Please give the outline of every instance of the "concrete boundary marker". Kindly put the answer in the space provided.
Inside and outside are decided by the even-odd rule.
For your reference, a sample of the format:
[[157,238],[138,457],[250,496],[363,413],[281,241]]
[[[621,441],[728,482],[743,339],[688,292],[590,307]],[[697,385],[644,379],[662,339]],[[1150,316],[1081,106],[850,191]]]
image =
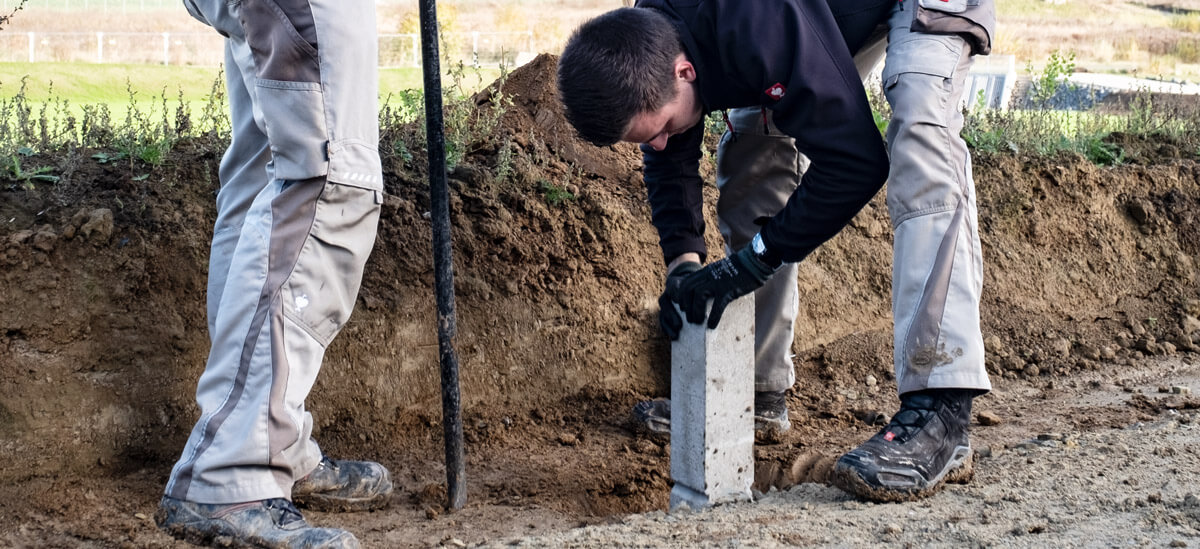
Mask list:
[[752,295],[734,301],[726,309],[718,329],[710,330],[705,326],[684,322],[678,339],[671,344],[671,476],[674,483],[670,498],[670,510],[685,504],[693,510],[721,503],[750,500],[754,471],[753,451],[754,437],[753,401],[754,371],[754,308]]

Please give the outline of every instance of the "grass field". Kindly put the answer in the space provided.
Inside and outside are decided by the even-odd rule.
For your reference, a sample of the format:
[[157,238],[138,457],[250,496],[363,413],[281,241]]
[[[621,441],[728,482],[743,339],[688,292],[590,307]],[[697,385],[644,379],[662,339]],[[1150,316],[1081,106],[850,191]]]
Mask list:
[[[11,98],[18,94],[24,81],[24,97],[31,102],[43,102],[49,100],[65,100],[72,104],[89,104],[106,103],[113,107],[129,103],[132,96],[136,102],[160,101],[163,96],[172,101],[207,102],[215,84],[222,77],[220,68],[77,63],[0,63],[0,97]],[[418,67],[380,70],[380,94],[385,97],[389,92],[423,88],[423,72]],[[468,69],[461,83],[466,92],[473,92],[494,81],[500,74],[499,69]],[[453,81],[443,73],[443,87],[449,87]]]

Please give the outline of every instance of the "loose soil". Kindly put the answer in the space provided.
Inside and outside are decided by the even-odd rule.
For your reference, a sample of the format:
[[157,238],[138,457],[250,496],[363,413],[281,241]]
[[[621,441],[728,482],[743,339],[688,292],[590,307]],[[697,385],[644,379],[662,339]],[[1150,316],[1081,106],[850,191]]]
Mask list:
[[[669,446],[631,431],[627,412],[637,400],[669,394],[668,350],[655,326],[663,266],[640,180],[640,156],[633,146],[594,148],[573,138],[554,97],[554,57],[542,56],[474,99],[481,112],[506,104],[498,129],[476,140],[450,175],[458,329],[467,455],[468,505],[446,511],[428,191],[422,160],[387,154],[384,212],[354,317],[328,351],[321,376],[309,399],[323,448],[334,457],[377,459],[390,468],[399,488],[388,510],[358,515],[307,514],[313,523],[349,528],[370,548],[471,544],[551,546],[962,544],[1195,546],[1200,542],[1197,431],[1200,294],[1195,272],[1200,246],[1200,167],[1196,152],[1166,138],[1113,137],[1127,153],[1126,165],[1100,168],[1077,156],[977,155],[975,165],[985,265],[984,334],[995,391],[976,401],[975,445],[985,451],[972,485],[954,486],[922,502],[888,505],[858,504],[824,483],[832,458],[873,433],[897,405],[891,363],[890,272],[892,234],[882,195],[800,267],[800,317],[794,346],[797,382],[788,396],[793,428],[782,441],[756,447],[758,502],[721,507],[706,513],[664,515],[669,493]],[[208,351],[204,300],[219,152],[201,140],[183,141],[162,166],[100,162],[86,150],[24,159],[27,169],[51,165],[62,178],[57,184],[0,188],[0,545],[23,547],[178,547],[151,519],[169,471],[198,413],[192,397]],[[416,127],[383,136],[386,151],[400,138],[413,143]],[[721,241],[710,218],[709,247],[717,256]]]

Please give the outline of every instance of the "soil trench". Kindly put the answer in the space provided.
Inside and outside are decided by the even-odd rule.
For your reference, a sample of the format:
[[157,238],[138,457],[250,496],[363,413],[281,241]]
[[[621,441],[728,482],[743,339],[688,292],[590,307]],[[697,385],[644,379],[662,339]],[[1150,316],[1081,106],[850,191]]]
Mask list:
[[[977,404],[1000,415],[1002,425],[977,427],[976,444],[993,452],[979,462],[976,481],[921,502],[894,506],[857,505],[821,483],[831,458],[872,434],[896,407],[891,344],[890,285],[892,232],[882,194],[799,268],[800,314],[794,346],[797,382],[788,397],[793,428],[782,441],[756,448],[762,513],[727,524],[720,510],[693,518],[625,515],[665,509],[669,492],[669,446],[633,433],[626,419],[636,401],[668,394],[669,350],[655,325],[663,266],[641,181],[639,152],[632,146],[594,148],[572,137],[553,92],[555,58],[543,55],[474,99],[480,114],[504,106],[496,128],[471,145],[450,176],[460,358],[468,458],[468,507],[446,513],[427,184],[420,163],[385,153],[386,196],[379,231],[353,318],[330,347],[309,403],[322,447],[333,457],[378,459],[391,469],[400,489],[387,511],[355,515],[311,514],[312,523],[349,528],[371,547],[421,547],[448,543],[501,543],[528,536],[528,545],[602,545],[587,535],[625,531],[612,545],[660,545],[637,532],[677,532],[680,546],[745,540],[762,526],[761,544],[923,543],[951,531],[959,541],[1023,545],[1149,542],[1197,544],[1195,418],[1200,324],[1196,263],[1200,248],[1200,162],[1167,139],[1122,136],[1127,164],[1101,168],[1078,156],[977,155],[974,166],[985,267],[983,322],[988,369],[998,389]],[[22,160],[31,167],[71,165],[58,184],[0,190],[0,545],[48,547],[174,547],[149,518],[197,413],[193,395],[208,349],[204,292],[220,150],[197,140],[181,142],[165,164],[143,170],[96,160],[85,150]],[[719,255],[710,160],[704,159],[710,255]],[[836,524],[863,522],[867,538],[842,538]],[[1095,463],[1070,482],[1061,475],[1082,456]],[[1115,526],[1094,537],[1070,537],[1105,520]],[[1043,435],[1063,435],[1056,445],[1021,446]],[[383,137],[389,144],[422,131],[416,126]],[[1016,509],[1035,504],[1043,515],[1018,518]],[[557,538],[545,535],[585,525],[591,528]],[[1089,483],[1101,486],[1102,495],[1084,496]],[[725,527],[705,534],[706,521]],[[1063,500],[1072,481],[1080,492]]]

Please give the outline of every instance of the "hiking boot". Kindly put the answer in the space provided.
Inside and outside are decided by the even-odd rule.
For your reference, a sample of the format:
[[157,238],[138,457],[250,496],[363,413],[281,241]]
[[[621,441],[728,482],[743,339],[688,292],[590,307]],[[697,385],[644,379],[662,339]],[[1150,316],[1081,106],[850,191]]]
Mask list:
[[333,460],[323,456],[321,461],[313,471],[294,483],[292,491],[292,500],[300,507],[328,512],[364,511],[382,508],[388,504],[393,487],[387,469],[375,462]]
[[852,494],[871,501],[886,502],[915,500],[933,494],[945,483],[966,483],[973,477],[973,461],[968,436],[972,391],[951,389],[916,392],[902,396],[900,410],[883,429],[863,444],[840,457],[834,465],[832,480],[835,485]]
[[[782,439],[782,434],[790,429],[790,424],[784,391],[775,392],[764,391],[755,393],[755,438],[774,442]],[[657,438],[670,438],[670,399],[656,399],[637,403],[633,409],[633,420],[636,430]]]
[[220,547],[279,549],[356,549],[360,547],[358,540],[347,530],[311,527],[303,518],[299,511],[286,499],[278,498],[238,504],[199,504],[164,496],[155,515],[157,525],[175,538],[197,545]]

